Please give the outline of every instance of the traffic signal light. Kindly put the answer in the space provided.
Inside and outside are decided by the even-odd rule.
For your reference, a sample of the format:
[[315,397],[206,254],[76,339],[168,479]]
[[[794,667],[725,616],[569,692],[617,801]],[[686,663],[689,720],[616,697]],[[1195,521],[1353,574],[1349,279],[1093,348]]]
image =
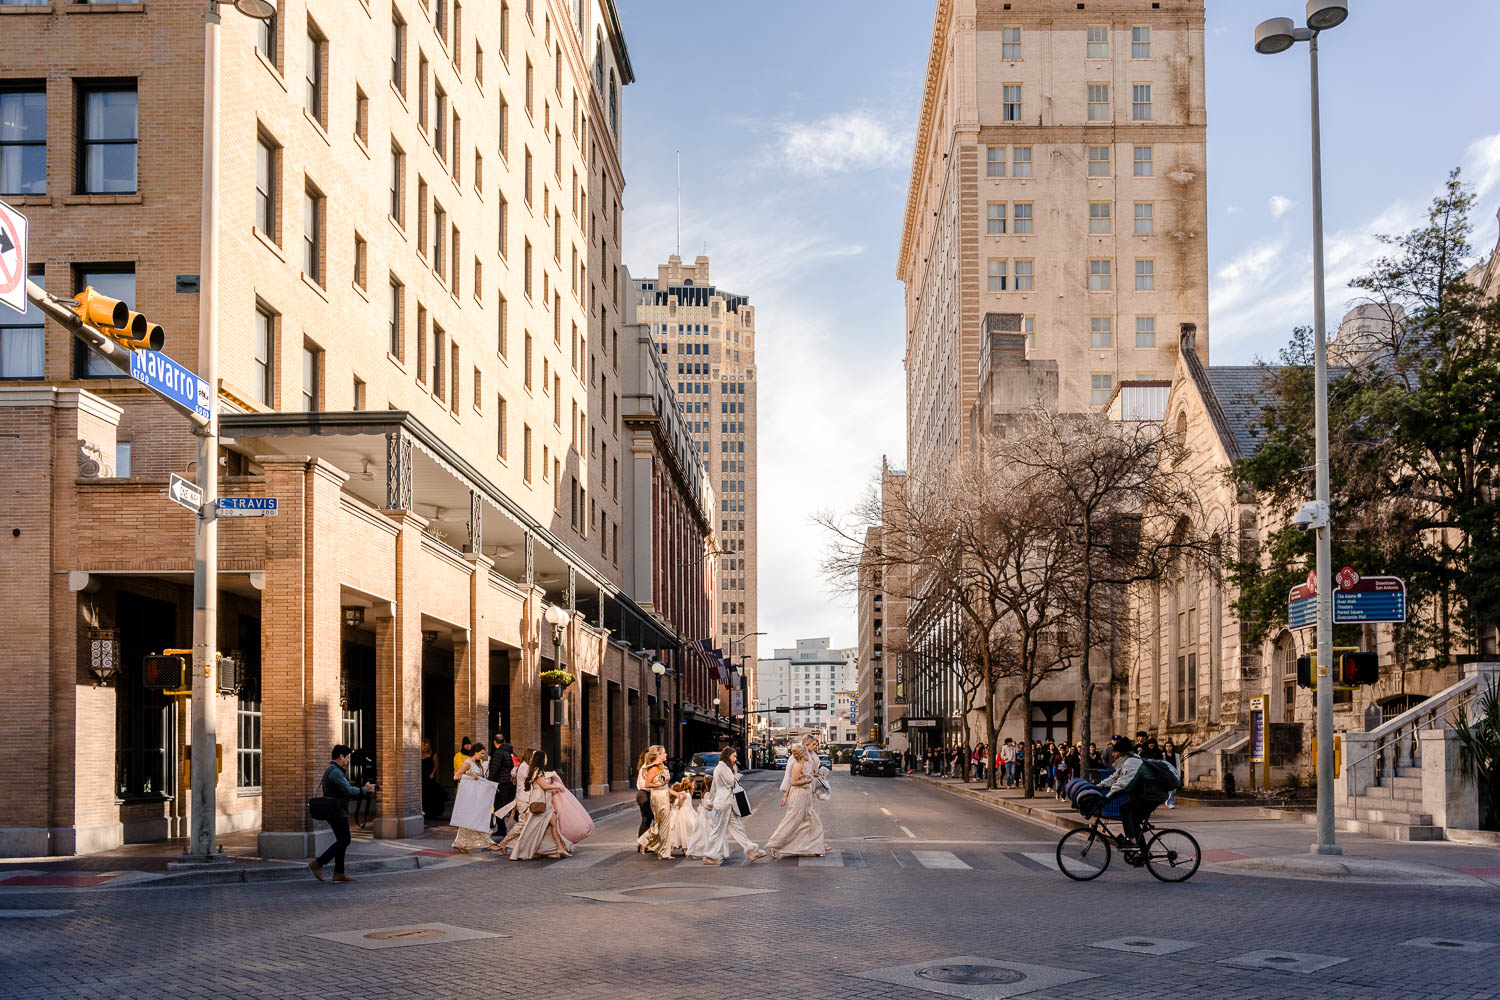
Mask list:
[[158,324],[152,323],[142,314],[129,310],[124,302],[104,296],[89,285],[74,298],[74,311],[80,320],[96,327],[101,332],[131,349],[160,350],[164,343],[164,329]]
[[1378,654],[1371,652],[1346,652],[1339,657],[1336,683],[1343,686],[1357,686],[1373,684],[1379,680],[1379,669]]
[[143,686],[149,689],[164,690],[181,690],[189,687],[187,676],[187,659],[180,655],[153,654],[145,656],[143,664]]
[[1298,656],[1296,663],[1297,669],[1297,687],[1311,689],[1316,686],[1312,668],[1312,657],[1308,655]]

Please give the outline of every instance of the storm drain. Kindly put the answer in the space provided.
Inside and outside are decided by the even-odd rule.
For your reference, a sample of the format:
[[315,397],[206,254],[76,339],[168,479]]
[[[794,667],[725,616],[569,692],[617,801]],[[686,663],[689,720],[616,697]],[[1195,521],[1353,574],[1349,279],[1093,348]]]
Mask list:
[[1222,960],[1218,964],[1227,965],[1251,969],[1277,969],[1283,971],[1306,974],[1317,972],[1350,961],[1345,957],[1268,950],[1252,952]]
[[1446,950],[1454,952],[1469,953],[1483,952],[1496,946],[1491,942],[1484,942],[1468,941],[1450,938],[1437,938],[1426,937],[1411,939],[1401,943],[1405,946],[1410,946]]
[[993,985],[1018,983],[1025,979],[1025,974],[1016,970],[998,966],[976,965],[942,965],[917,969],[915,973],[918,977],[940,983],[967,985]]
[[857,977],[886,983],[912,992],[941,995],[978,1000],[1000,1000],[1049,989],[1077,981],[1098,977],[1095,973],[1015,962],[1007,958],[995,959],[978,956],[955,956],[901,966],[854,973]]
[[1198,947],[1196,942],[1140,936],[1122,938],[1091,943],[1090,947],[1137,954],[1164,956]]

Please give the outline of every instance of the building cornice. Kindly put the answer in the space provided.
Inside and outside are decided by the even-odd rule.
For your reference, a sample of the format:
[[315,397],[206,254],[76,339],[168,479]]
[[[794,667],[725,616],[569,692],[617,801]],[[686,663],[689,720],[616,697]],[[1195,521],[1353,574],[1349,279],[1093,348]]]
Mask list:
[[930,130],[937,97],[937,87],[948,39],[954,0],[938,0],[931,38],[924,85],[924,92],[913,156],[898,264],[898,279],[905,280],[909,272],[916,227],[917,200],[922,169],[928,155],[930,140]]

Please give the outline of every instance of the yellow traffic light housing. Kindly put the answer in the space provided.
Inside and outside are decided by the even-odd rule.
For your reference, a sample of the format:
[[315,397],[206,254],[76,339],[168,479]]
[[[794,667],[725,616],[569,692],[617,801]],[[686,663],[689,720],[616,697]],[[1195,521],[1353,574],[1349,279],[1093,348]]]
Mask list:
[[126,327],[131,312],[123,301],[106,297],[89,285],[74,298],[74,310],[79,319],[100,329],[117,330]]
[[159,324],[151,323],[143,314],[130,310],[123,301],[106,297],[90,286],[74,297],[74,310],[80,320],[96,327],[99,331],[133,350],[146,349],[158,352],[164,344],[164,330]]

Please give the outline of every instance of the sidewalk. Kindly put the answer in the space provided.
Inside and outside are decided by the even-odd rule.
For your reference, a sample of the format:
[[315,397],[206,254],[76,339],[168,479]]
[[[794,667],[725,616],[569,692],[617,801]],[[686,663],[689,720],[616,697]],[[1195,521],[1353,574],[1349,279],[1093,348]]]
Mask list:
[[[1176,809],[1158,808],[1151,818],[1156,827],[1181,827],[1191,832],[1201,845],[1205,870],[1251,876],[1322,879],[1367,884],[1465,885],[1482,888],[1500,888],[1500,853],[1489,847],[1476,847],[1443,841],[1421,842],[1388,841],[1354,833],[1338,832],[1336,842],[1344,852],[1337,857],[1309,853],[1315,835],[1309,826],[1276,818],[1279,812],[1254,805],[1214,805],[1179,805]],[[1055,831],[1056,835],[1085,825],[1070,803],[1046,790],[1027,800],[1019,789],[986,789],[982,783],[931,777],[919,773],[908,776],[954,795],[965,797]]]
[[[258,830],[221,835],[220,844],[229,861],[226,865],[184,870],[176,866],[186,842],[178,840],[129,845],[110,851],[78,856],[0,859],[0,896],[43,889],[78,889],[227,884],[312,878],[304,862],[262,858],[257,855]],[[462,855],[450,849],[456,828],[440,823],[429,823],[419,837],[397,840],[374,839],[369,828],[353,828],[353,840],[346,854],[346,868],[351,875],[457,866],[481,859],[481,855]],[[634,789],[580,799],[596,822],[636,806]]]

